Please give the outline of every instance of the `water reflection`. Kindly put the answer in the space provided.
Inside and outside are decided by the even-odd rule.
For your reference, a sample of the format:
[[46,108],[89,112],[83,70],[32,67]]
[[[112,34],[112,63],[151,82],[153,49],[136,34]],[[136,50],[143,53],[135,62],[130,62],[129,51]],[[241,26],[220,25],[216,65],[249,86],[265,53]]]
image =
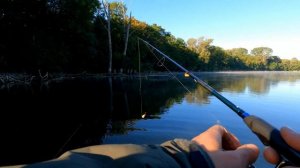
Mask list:
[[[219,92],[243,93],[247,91],[253,94],[261,95],[263,94],[267,94],[272,86],[276,86],[280,82],[288,82],[292,84],[300,80],[300,72],[233,72],[229,73],[227,72],[222,73],[204,73],[196,74],[211,86]],[[198,85],[192,93],[188,93],[185,98],[190,103],[205,104],[209,104],[209,98],[210,94],[202,87]]]
[[[28,163],[49,159],[57,156],[67,150],[84,146],[100,144],[104,142],[106,138],[118,135],[125,135],[132,132],[141,131],[147,132],[147,128],[141,127],[137,127],[136,123],[140,121],[153,119],[161,121],[160,117],[171,107],[182,104],[184,101],[204,105],[211,103],[210,94],[197,85],[192,80],[185,78],[180,78],[181,82],[192,92],[187,92],[175,79],[167,76],[168,77],[148,77],[142,79],[142,88],[140,92],[140,81],[136,78],[121,77],[109,78],[99,78],[94,77],[86,78],[51,81],[44,85],[37,87],[18,85],[13,85],[8,88],[1,87],[0,92],[1,109],[0,118],[0,130],[1,134],[0,145],[0,165]],[[267,94],[272,86],[275,86],[282,82],[296,83],[300,78],[300,73],[206,73],[196,74],[220,92],[237,93]],[[187,123],[192,123],[194,122],[187,119]],[[180,124],[173,121],[175,125]]]
[[139,80],[136,78],[96,78],[92,77],[81,79],[53,80],[39,87],[24,85],[11,85],[0,90],[1,111],[0,124],[1,139],[0,140],[0,165],[18,164],[35,162],[56,157],[66,150],[90,145],[101,144],[106,136],[117,134],[126,134],[127,132],[137,130],[133,125],[136,120],[142,119],[143,114],[145,119],[151,119],[156,118],[175,102],[180,102],[185,94],[185,90],[174,80],[154,78],[143,79],[143,89],[141,93],[139,91]]
[[71,80],[67,80],[62,82],[59,81],[51,83],[48,88],[40,87],[32,87],[17,85],[12,86],[8,89],[4,89],[0,90],[1,109],[0,126],[1,137],[0,142],[0,161],[1,165],[21,163],[27,163],[52,158],[57,156],[64,150],[88,145],[101,143],[101,138],[106,131],[107,119],[109,114],[106,112],[108,107],[106,105],[108,102],[106,98],[102,97],[103,90],[107,90],[107,84],[103,82],[97,82],[91,85],[92,81]]

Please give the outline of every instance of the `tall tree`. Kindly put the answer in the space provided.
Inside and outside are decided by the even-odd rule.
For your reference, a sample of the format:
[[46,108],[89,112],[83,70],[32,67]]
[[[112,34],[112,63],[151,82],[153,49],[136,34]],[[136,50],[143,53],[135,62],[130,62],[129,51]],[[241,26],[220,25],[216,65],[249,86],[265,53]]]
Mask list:
[[128,43],[129,37],[130,33],[129,35],[131,24],[131,12],[129,18],[130,19],[126,18],[126,16],[124,13],[124,45],[123,58],[125,62],[126,60],[127,53]]
[[265,70],[267,67],[268,61],[267,63],[268,58],[272,55],[273,51],[271,48],[265,47],[259,47],[255,48],[251,50],[251,54],[255,56],[257,60],[257,65],[259,65],[259,69]]
[[281,57],[275,56],[270,56],[267,60],[268,69],[271,70],[282,70],[281,62],[282,62],[280,58]]
[[129,38],[130,34],[131,22],[131,11],[129,17],[127,15],[127,9],[124,3],[123,2],[121,3],[120,4],[122,17],[123,23],[124,44],[123,55],[123,59],[122,64],[123,68],[126,68],[127,60],[127,51]]
[[271,48],[265,47],[258,47],[256,48],[255,48],[251,50],[251,54],[255,56],[261,56],[268,57],[272,55],[273,51]]
[[211,44],[213,41],[213,39],[206,39],[202,37],[203,38],[199,38],[198,41],[198,45],[197,52],[199,53],[200,59],[201,59],[206,63],[208,63],[210,60],[211,52],[210,54],[209,48]]
[[237,57],[242,56],[248,55],[248,50],[244,48],[232,48],[234,49],[227,50],[227,53],[233,56],[239,56]]
[[106,28],[108,36],[109,54],[109,60],[108,73],[112,73],[112,54],[113,56],[112,49],[112,45],[111,28],[111,14],[110,3],[109,3],[105,0],[105,2],[102,0],[102,8],[104,15],[105,18],[107,22],[107,26]]
[[197,43],[197,39],[193,38],[189,38],[187,41],[187,47],[192,51],[197,52],[197,48],[198,44]]
[[213,39],[205,39],[204,37],[200,37],[197,39],[192,38],[188,39],[187,43],[187,47],[194,52],[198,53],[200,59],[206,63],[208,63],[211,55],[209,49],[210,46],[213,41]]

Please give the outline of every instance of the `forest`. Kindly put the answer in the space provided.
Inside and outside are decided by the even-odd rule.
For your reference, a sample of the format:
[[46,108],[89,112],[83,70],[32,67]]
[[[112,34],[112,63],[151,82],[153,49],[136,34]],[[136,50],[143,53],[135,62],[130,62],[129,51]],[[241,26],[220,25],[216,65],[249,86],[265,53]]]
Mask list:
[[[109,3],[95,0],[0,0],[0,72],[16,72],[20,73],[24,72],[29,73],[40,70],[44,72],[81,73],[81,72],[98,73],[132,73],[138,71],[139,63],[139,53],[141,57],[141,70],[144,72],[152,72],[164,70],[155,64],[157,62],[148,48],[142,44],[138,44],[138,38],[144,39],[159,49],[190,70],[199,71],[255,70],[286,71],[300,71],[300,61],[295,58],[289,60],[273,55],[273,50],[265,46],[254,48],[250,51],[244,48],[235,48],[226,50],[219,46],[213,45],[213,39],[201,37],[191,38],[186,41],[173,35],[162,27],[156,24],[150,25],[142,21],[138,20],[127,11],[126,5],[120,2],[113,2]],[[176,70],[171,67],[171,70]]]

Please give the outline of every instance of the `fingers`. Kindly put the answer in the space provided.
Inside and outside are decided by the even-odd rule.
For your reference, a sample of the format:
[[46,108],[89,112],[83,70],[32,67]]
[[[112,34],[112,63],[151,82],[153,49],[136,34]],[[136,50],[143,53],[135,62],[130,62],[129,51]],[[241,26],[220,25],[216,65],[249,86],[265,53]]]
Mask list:
[[208,151],[217,151],[222,149],[229,150],[233,150],[240,146],[240,143],[236,137],[225,129],[225,128],[219,125],[215,125],[211,127],[206,131],[192,139],[194,141],[203,147]]
[[252,144],[247,144],[243,145],[237,148],[236,153],[238,155],[242,156],[245,160],[246,165],[249,165],[255,162],[259,154],[259,149],[256,145]]
[[247,144],[239,147],[235,150],[227,151],[221,151],[210,153],[209,153],[214,163],[216,168],[248,168],[249,165],[253,163],[254,163],[258,156],[259,152],[259,150],[257,146],[252,144]]
[[241,147],[241,145],[237,137],[235,137],[232,133],[228,132],[223,135],[222,144],[222,148],[225,150],[234,150],[238,148],[240,145]]
[[208,152],[212,159],[216,167],[229,168],[234,168],[247,167],[257,159],[259,152],[258,147],[252,144],[242,145],[242,146],[237,138],[223,127],[219,125],[215,125],[210,128],[206,131],[192,139],[204,148]]
[[278,154],[274,149],[270,147],[266,147],[264,150],[263,154],[265,159],[270,163],[272,164],[276,164],[278,163],[280,158]]
[[[300,134],[297,133],[290,129],[286,127],[282,127],[280,131],[281,135],[287,144],[293,148],[299,151],[300,151],[300,143],[299,145],[300,138]],[[266,147],[264,150],[263,154],[265,158],[269,163],[273,164],[277,164],[279,162],[280,158],[278,154],[274,149],[270,147]]]
[[282,127],[280,131],[281,135],[288,145],[297,150],[300,151],[300,142],[299,144],[300,138],[300,134],[297,133],[290,129],[286,127]]
[[222,147],[222,136],[225,132],[225,128],[221,126],[217,125],[210,127],[209,129],[197,136],[192,139],[192,141],[194,141],[200,145],[206,149],[204,150],[211,151],[217,151],[221,149]]

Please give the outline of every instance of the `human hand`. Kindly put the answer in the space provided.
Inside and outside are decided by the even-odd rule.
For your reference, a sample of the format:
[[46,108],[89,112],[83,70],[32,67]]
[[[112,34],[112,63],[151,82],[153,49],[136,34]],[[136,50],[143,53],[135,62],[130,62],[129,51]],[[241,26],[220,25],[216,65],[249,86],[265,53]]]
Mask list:
[[223,127],[219,125],[216,125],[211,127],[207,130],[191,140],[195,142],[199,145],[205,150],[206,150],[209,155],[214,163],[215,167],[218,168],[222,167],[223,168],[247,168],[250,164],[254,163],[257,158],[259,153],[259,149],[256,145],[250,144],[241,145],[238,139],[234,135],[229,132]]
[[[282,127],[284,128],[281,128],[280,133],[286,143],[293,148],[298,151],[300,151],[300,134],[297,133],[290,129],[286,127]],[[271,147],[266,147],[263,153],[265,158],[269,163],[274,164],[278,164],[279,160],[280,162],[280,157],[278,153]],[[289,166],[284,167],[287,168],[294,168],[296,167]]]

